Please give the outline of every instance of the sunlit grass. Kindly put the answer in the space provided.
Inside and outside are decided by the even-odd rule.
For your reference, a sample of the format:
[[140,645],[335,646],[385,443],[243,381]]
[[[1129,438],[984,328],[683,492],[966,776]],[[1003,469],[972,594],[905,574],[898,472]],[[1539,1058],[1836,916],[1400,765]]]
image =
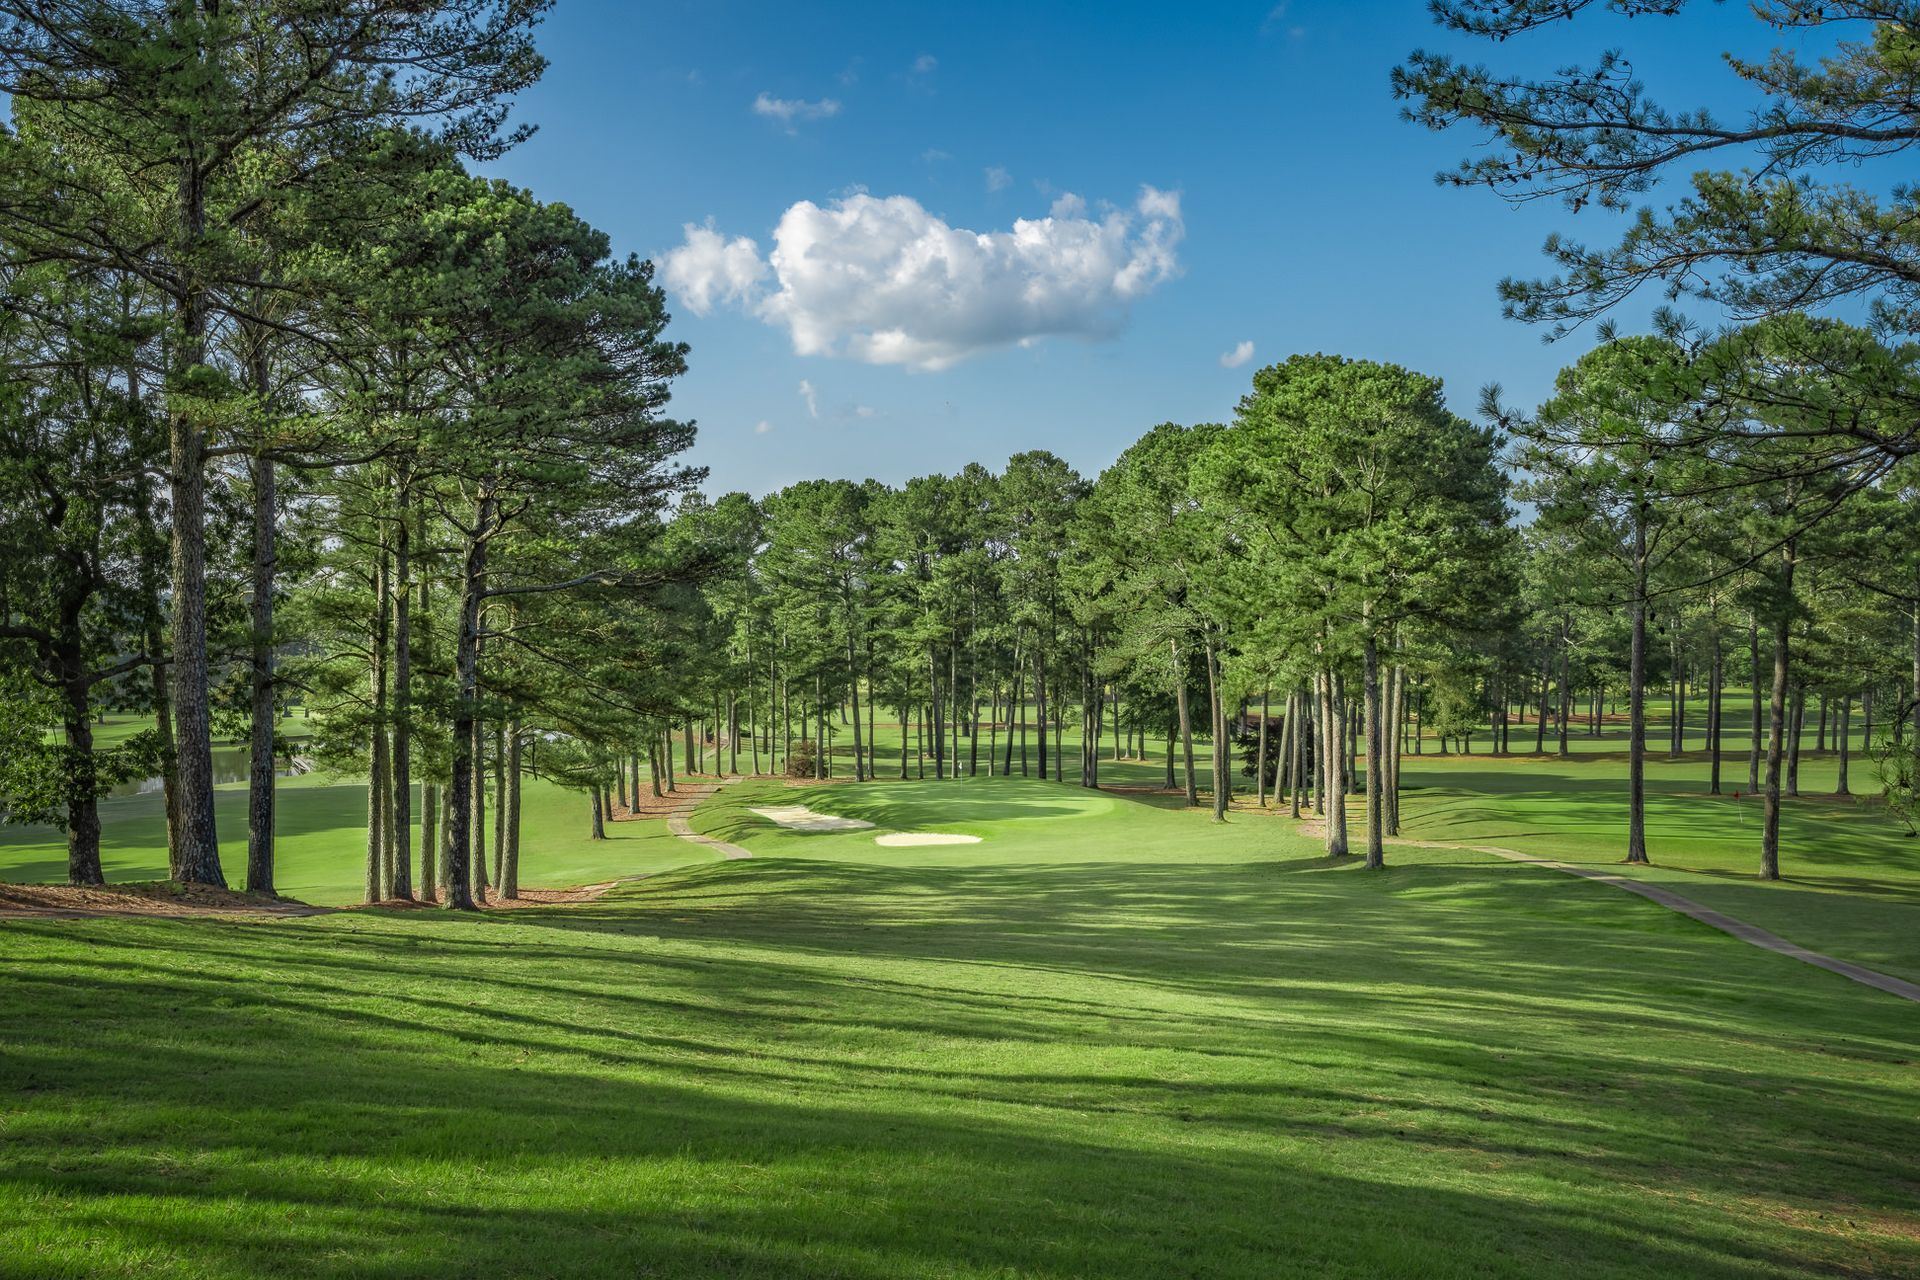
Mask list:
[[796,795],[771,783],[744,784],[696,818],[753,848],[754,859],[673,869],[586,907],[483,918],[355,913],[265,924],[90,920],[0,925],[0,1272],[38,1276],[1170,1276],[1763,1276],[1920,1273],[1913,1151],[1920,1148],[1920,1022],[1909,1005],[1737,942],[1606,887],[1469,854],[1400,850],[1384,875],[1329,863],[1284,821],[1243,814],[1232,823],[1064,785],[980,780],[809,790],[804,802],[902,829],[955,822],[984,836],[979,846],[883,850],[865,833],[796,837],[741,814],[747,802]]

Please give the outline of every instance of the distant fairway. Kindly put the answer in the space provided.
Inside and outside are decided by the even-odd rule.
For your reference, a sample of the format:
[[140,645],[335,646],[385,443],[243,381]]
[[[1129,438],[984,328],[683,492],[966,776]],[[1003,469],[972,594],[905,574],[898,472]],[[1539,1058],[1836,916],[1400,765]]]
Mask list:
[[[1920,981],[1920,847],[1870,799],[1878,791],[1855,720],[1853,800],[1835,800],[1836,752],[1818,753],[1809,729],[1801,767],[1801,796],[1783,806],[1783,882],[1756,882],[1758,800],[1746,791],[1745,692],[1733,689],[1722,702],[1726,725],[1722,797],[1706,795],[1705,702],[1689,704],[1687,754],[1669,760],[1665,703],[1651,703],[1647,826],[1653,865],[1633,872],[1810,947]],[[1092,794],[1074,786],[995,786],[934,779],[932,757],[908,756],[909,784],[898,785],[900,727],[882,721],[877,733],[881,789],[729,790],[697,813],[695,829],[726,840],[750,834],[753,848],[782,854],[974,861],[1021,855],[1017,834],[1055,817],[1093,819],[1051,832],[1049,858],[1132,856],[1131,820],[1178,798],[1146,794]],[[1533,725],[1514,726],[1511,756],[1489,756],[1487,734],[1474,738],[1474,755],[1444,754],[1430,737],[1403,760],[1403,834],[1408,839],[1460,844],[1497,844],[1531,854],[1622,869],[1626,804],[1625,727],[1609,719],[1600,738],[1586,737],[1577,715],[1569,758],[1532,755]],[[591,841],[586,796],[531,778],[525,785],[522,881],[531,887],[558,887],[662,870],[707,860],[709,853],[672,838],[659,820],[611,823],[607,842]],[[352,779],[314,774],[280,781],[279,885],[288,896],[327,906],[358,901],[364,884],[365,788]],[[156,879],[166,874],[158,795],[104,801],[104,851],[108,880]],[[0,881],[59,881],[65,878],[65,846],[58,832],[0,825]],[[878,830],[833,837],[784,835],[745,810],[751,804],[797,804],[875,822]],[[1102,738],[1101,782],[1135,789],[1157,787],[1164,779],[1164,739],[1149,739],[1149,757],[1113,762],[1111,738]],[[245,792],[232,784],[218,793],[223,855],[231,881],[244,872]],[[992,836],[980,845],[876,849],[871,837],[894,829]],[[1249,828],[1238,820],[1221,834],[1206,822],[1190,825],[1190,839],[1240,842]],[[980,769],[1005,760],[1005,734],[982,728]],[[842,725],[834,741],[835,775],[851,777],[850,730]],[[1200,790],[1211,788],[1210,747],[1200,741],[1195,752]],[[734,754],[708,746],[699,759],[710,769],[732,766]],[[1079,741],[1070,731],[1064,740],[1068,770],[1077,770]],[[1038,773],[1037,737],[1029,730],[1027,769]],[[1251,803],[1252,778],[1235,777],[1240,802]],[[116,718],[103,732],[124,737],[132,722]],[[753,752],[742,742],[736,763],[750,770]],[[1395,849],[1389,861],[1407,861],[1413,851]],[[973,746],[962,738],[963,768]],[[676,737],[676,770],[685,747]]]

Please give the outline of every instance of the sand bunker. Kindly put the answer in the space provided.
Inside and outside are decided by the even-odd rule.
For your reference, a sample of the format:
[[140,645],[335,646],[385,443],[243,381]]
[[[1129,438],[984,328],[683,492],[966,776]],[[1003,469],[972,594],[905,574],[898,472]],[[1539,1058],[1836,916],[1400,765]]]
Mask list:
[[870,822],[816,812],[804,806],[776,806],[772,807],[750,808],[749,811],[765,818],[786,829],[806,833],[820,833],[870,829],[874,824]]
[[953,833],[925,833],[892,833],[875,837],[874,841],[877,845],[893,847],[910,846],[951,845],[979,843],[981,838],[977,836]]

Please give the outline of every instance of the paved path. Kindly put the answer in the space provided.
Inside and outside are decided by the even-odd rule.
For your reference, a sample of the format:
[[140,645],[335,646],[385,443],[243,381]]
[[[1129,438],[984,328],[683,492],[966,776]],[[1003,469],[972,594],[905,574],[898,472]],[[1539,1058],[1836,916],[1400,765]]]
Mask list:
[[687,821],[687,816],[703,801],[733,779],[727,779],[718,785],[697,795],[690,796],[665,812],[668,831],[677,838],[716,851],[725,859],[750,859],[752,855],[750,851],[738,845],[694,832]]
[[1664,887],[1619,874],[1533,856],[1502,847],[1478,845],[1432,845],[1436,847],[1465,848],[1498,856],[1507,860],[1550,868],[1575,876],[1596,881],[1636,894],[1749,944],[1833,972],[1861,984],[1920,1004],[1920,985],[1807,949],[1765,930],[1706,907]]

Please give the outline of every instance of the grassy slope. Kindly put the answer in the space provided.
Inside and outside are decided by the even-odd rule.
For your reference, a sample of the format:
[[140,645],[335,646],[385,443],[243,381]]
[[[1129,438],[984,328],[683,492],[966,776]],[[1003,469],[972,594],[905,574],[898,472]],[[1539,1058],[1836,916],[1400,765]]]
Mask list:
[[1910,1006],[1715,934],[1648,904],[1549,872],[1409,850],[1385,876],[1330,866],[1277,820],[1212,827],[1202,816],[1058,786],[984,781],[811,791],[807,802],[895,826],[974,830],[981,846],[883,850],[866,835],[790,836],[743,814],[747,803],[794,798],[771,783],[738,788],[696,822],[747,842],[756,859],[672,871],[587,908],[477,919],[359,913],[255,925],[119,921],[0,924],[0,1273],[41,1276],[1113,1276],[1782,1276],[1817,1271],[1920,1276],[1920,1018]]

